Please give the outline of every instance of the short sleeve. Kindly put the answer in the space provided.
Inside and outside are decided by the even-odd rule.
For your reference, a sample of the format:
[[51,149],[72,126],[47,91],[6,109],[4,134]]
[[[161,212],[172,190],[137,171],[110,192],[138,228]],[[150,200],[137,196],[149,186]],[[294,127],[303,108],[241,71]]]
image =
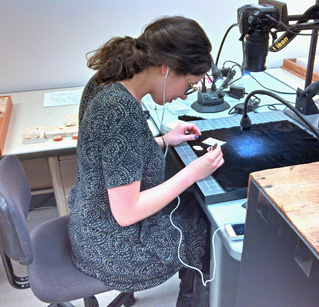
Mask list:
[[145,159],[149,142],[148,137],[148,132],[145,128],[146,121],[141,108],[137,101],[131,98],[129,101],[121,102],[124,97],[116,100],[112,107],[108,109],[103,120],[103,124],[96,123],[100,133],[96,133],[99,137],[99,144],[103,173],[106,188],[110,188],[127,184],[137,181],[142,181],[144,164]]

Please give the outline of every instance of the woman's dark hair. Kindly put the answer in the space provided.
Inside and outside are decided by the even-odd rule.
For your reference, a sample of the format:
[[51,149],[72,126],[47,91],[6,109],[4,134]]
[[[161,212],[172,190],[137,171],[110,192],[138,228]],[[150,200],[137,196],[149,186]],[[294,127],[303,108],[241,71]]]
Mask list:
[[178,74],[184,74],[201,75],[211,69],[212,63],[211,51],[212,49],[211,44],[206,34],[196,21],[179,16],[159,18],[147,26],[142,34],[136,39],[127,36],[123,37],[114,37],[98,49],[92,56],[88,58],[88,67],[98,71],[96,75],[96,81],[99,83],[104,83],[132,78],[134,74],[138,73],[149,67],[166,65]]

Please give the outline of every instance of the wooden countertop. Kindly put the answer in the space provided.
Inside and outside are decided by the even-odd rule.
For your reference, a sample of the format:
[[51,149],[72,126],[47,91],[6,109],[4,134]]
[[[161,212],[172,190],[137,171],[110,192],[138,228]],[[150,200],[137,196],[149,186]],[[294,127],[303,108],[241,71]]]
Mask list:
[[256,172],[250,174],[250,180],[254,180],[263,190],[279,210],[286,218],[300,235],[301,235],[319,256],[319,161],[313,163],[272,169]]

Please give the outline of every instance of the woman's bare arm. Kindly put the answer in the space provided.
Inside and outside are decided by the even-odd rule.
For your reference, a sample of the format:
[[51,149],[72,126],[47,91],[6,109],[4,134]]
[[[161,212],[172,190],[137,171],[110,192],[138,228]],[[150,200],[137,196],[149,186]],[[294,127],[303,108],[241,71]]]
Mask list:
[[109,199],[112,213],[117,222],[122,226],[129,226],[157,212],[163,208],[189,187],[197,181],[207,177],[213,173],[218,168],[222,165],[224,161],[220,147],[218,147],[214,150],[195,160],[168,180],[161,184],[153,188],[140,192],[140,182],[138,181],[125,185],[109,189],[108,190]]

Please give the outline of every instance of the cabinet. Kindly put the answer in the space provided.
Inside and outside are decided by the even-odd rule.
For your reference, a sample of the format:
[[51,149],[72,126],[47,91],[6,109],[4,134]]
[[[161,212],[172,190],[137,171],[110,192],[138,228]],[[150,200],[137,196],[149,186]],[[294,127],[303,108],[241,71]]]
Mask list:
[[253,306],[308,307],[319,306],[319,267],[318,246],[319,234],[318,230],[319,202],[319,163],[308,164],[253,173],[249,184],[248,205],[245,227],[245,233],[236,306],[241,307]]

